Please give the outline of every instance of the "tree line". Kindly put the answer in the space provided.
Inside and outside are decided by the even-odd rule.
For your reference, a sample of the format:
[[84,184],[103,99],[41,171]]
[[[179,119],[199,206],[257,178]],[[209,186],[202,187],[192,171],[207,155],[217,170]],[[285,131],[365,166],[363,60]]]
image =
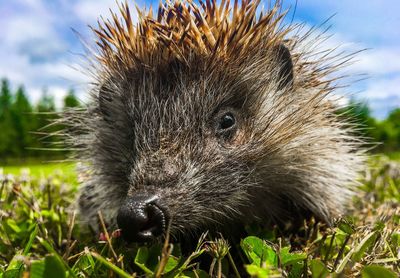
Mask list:
[[352,100],[346,108],[339,109],[338,113],[343,117],[345,117],[348,122],[353,123],[355,127],[354,131],[356,135],[362,137],[366,143],[365,147],[369,148],[371,153],[385,153],[400,152],[400,108],[397,108],[391,111],[385,120],[378,120],[373,117],[370,108],[367,103],[359,102]]
[[[34,104],[31,103],[22,85],[13,92],[7,79],[2,79],[0,86],[0,164],[12,163],[34,158],[37,159],[50,159],[65,158],[65,152],[49,150],[58,138],[51,136],[46,136],[46,133],[60,129],[60,126],[56,126],[50,127],[43,131],[43,127],[47,126],[57,118],[57,111],[53,96],[44,90],[38,102]],[[77,107],[81,105],[71,89],[64,98],[62,110],[71,107]]]
[[[59,138],[52,136],[46,136],[47,133],[63,128],[59,126],[51,126],[44,131],[42,129],[57,118],[57,110],[53,96],[44,90],[41,97],[37,103],[32,104],[26,95],[25,90],[23,86],[18,87],[16,91],[12,93],[8,80],[2,79],[0,89],[0,163],[4,163],[16,161],[21,161],[32,158],[41,159],[65,158],[67,152],[59,151],[49,150]],[[400,108],[393,110],[385,120],[379,121],[372,116],[371,111],[367,104],[351,101],[349,106],[338,110],[339,115],[346,118],[356,126],[355,133],[359,136],[365,138],[367,142],[381,144],[366,144],[366,146],[375,145],[371,152],[389,152],[400,151]],[[60,109],[66,109],[72,107],[78,107],[81,105],[75,95],[74,90],[69,90],[63,101],[63,107]]]

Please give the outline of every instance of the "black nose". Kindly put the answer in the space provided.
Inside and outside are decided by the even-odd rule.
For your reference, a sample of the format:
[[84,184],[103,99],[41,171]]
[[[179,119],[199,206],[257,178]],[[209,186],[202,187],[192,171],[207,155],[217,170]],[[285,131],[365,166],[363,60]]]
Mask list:
[[132,197],[128,197],[122,205],[119,210],[117,218],[118,227],[122,230],[122,237],[129,242],[135,241],[136,242],[145,242],[150,241],[159,236],[166,230],[167,215],[164,208],[163,210],[158,203],[158,197],[154,195],[144,194],[139,194]]

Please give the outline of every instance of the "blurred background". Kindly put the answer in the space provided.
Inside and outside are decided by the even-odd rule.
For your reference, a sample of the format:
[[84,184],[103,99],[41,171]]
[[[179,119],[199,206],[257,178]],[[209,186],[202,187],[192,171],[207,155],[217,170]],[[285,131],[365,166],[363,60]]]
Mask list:
[[[89,76],[82,72],[85,65],[85,50],[83,44],[93,45],[92,35],[88,25],[95,25],[99,15],[109,17],[109,8],[116,8],[115,0],[0,0],[0,166],[28,164],[44,161],[64,159],[68,152],[46,150],[55,138],[43,138],[40,129],[56,117],[52,112],[58,112],[69,107],[77,107],[85,103],[90,82]],[[344,90],[342,100],[350,106],[341,110],[345,116],[354,117],[356,124],[367,127],[359,132],[360,136],[368,136],[372,141],[383,142],[371,151],[385,153],[393,158],[400,158],[400,28],[400,0],[339,1],[284,0],[284,8],[291,8],[284,21],[297,23],[303,22],[308,26],[316,26],[322,30],[329,28],[327,33],[332,35],[326,42],[326,47],[335,47],[348,52],[364,50],[357,55],[355,62],[344,72],[356,77],[359,81]],[[158,6],[158,1],[135,1],[138,6]]]

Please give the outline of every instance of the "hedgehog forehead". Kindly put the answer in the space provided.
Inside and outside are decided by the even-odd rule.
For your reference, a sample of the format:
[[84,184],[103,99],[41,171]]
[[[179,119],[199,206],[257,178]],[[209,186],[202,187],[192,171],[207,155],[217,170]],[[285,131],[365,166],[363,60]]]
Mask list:
[[122,87],[121,99],[127,100],[131,100],[131,106],[138,112],[150,110],[163,110],[167,115],[183,113],[209,117],[216,112],[227,107],[238,108],[242,107],[246,99],[251,92],[248,80],[243,80],[242,77],[220,68],[214,71],[210,69],[203,69],[203,65],[201,59],[195,64],[199,67],[174,66],[161,69],[157,72],[136,72],[125,77],[124,84],[116,84],[115,90],[120,90]]
[[160,4],[157,16],[153,17],[151,10],[147,15],[144,11],[138,10],[138,22],[134,23],[127,3],[119,5],[119,15],[112,12],[112,20],[100,20],[97,28],[92,28],[97,38],[98,51],[96,58],[107,71],[119,71],[139,67],[153,68],[176,59],[186,62],[191,55],[196,54],[207,56],[212,59],[216,57],[230,60],[246,56],[248,50],[258,46],[266,47],[274,45],[280,42],[289,30],[282,30],[279,25],[285,13],[279,13],[280,1],[277,1],[274,7],[263,15],[256,12],[261,0],[245,0],[239,5],[237,0],[232,4],[230,0],[224,0],[219,4],[215,1],[200,1],[199,5],[189,0],[177,0]]

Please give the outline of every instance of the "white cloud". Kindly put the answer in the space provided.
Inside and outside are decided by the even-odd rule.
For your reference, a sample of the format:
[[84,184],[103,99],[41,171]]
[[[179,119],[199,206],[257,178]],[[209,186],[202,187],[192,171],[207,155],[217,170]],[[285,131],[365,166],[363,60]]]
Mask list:
[[335,52],[344,51],[348,53],[364,50],[356,54],[351,65],[343,69],[342,73],[353,75],[356,79],[361,74],[365,75],[365,79],[351,85],[346,91],[353,92],[351,95],[359,99],[366,100],[371,107],[375,116],[382,119],[395,107],[400,107],[400,47],[396,46],[386,45],[382,43],[378,44],[371,44],[366,41],[362,43],[358,43],[354,40],[350,39],[347,35],[348,30],[342,29],[316,48],[320,50],[339,48]]
[[[87,24],[95,24],[101,15],[105,18],[110,18],[110,7],[114,12],[118,10],[117,9],[116,0],[101,0],[97,1],[89,0],[82,0],[76,2],[73,7],[74,13],[79,17],[81,21]],[[135,21],[137,17],[137,13],[134,7],[133,2],[128,1],[129,3],[132,19]],[[136,4],[140,6],[140,1],[135,1]]]
[[[342,33],[333,34],[332,36],[318,45],[313,41],[320,33],[317,29],[314,34],[307,39],[305,45],[305,51],[310,51],[319,52],[331,49],[336,49],[332,55],[343,51],[348,54],[361,51],[355,55],[351,64],[340,71],[339,75],[344,74],[348,74],[355,77],[345,80],[347,81],[356,80],[362,78],[360,75],[367,76],[364,80],[351,84],[350,88],[346,90],[356,97],[373,101],[380,99],[381,102],[388,99],[393,96],[400,97],[400,49],[392,47],[378,47],[374,49],[367,49],[367,44],[356,43],[350,40]],[[306,24],[303,32],[307,32],[311,26]],[[319,56],[323,56],[325,52],[313,58],[317,60]]]
[[396,107],[400,107],[400,52],[394,49],[388,48],[381,48],[363,52],[357,57],[357,61],[350,69],[356,72],[367,73],[367,78],[360,83],[361,92],[357,94],[358,98],[368,101],[374,115],[380,119],[384,119],[390,111]]
[[[80,98],[85,99],[84,95],[91,77],[84,74],[83,68],[85,59],[82,57],[83,51],[78,37],[73,34],[71,27],[75,28],[78,32],[83,34],[83,39],[90,41],[88,24],[95,24],[100,14],[107,18],[110,14],[109,10],[110,6],[115,10],[116,4],[115,0],[105,0],[101,1],[83,0],[78,1],[64,0],[51,1],[41,0],[15,0],[0,5],[0,15],[4,11],[5,16],[0,16],[1,35],[0,52],[0,78],[5,77],[9,79],[13,87],[23,84],[33,101],[37,101],[45,87],[50,92],[57,92],[56,100],[58,104],[67,90],[72,87],[77,91]],[[133,18],[135,18],[136,11],[131,4]]]
[[365,91],[360,95],[364,98],[365,98],[373,100],[378,99],[385,99],[390,97],[391,96],[396,96],[400,98],[400,76],[398,76],[394,78],[373,78],[369,80],[368,81],[367,87]]
[[51,22],[48,17],[38,17],[31,15],[24,14],[19,16],[16,16],[5,22],[4,29],[5,35],[3,39],[3,43],[11,44],[18,44],[31,39],[47,39],[54,36],[51,27]]
[[67,24],[63,26],[64,18],[53,13],[50,6],[51,3],[41,0],[34,0],[26,1],[18,0],[9,4],[8,11],[6,18],[0,17],[1,34],[0,55],[0,77],[5,77],[9,79],[13,87],[23,84],[27,90],[32,101],[36,102],[42,93],[44,87],[51,93],[55,92],[55,99],[57,104],[61,104],[61,99],[69,88],[76,87],[82,95],[82,84],[87,83],[88,79],[85,75],[72,67],[77,67],[77,59],[68,52],[72,44],[64,38],[66,32],[72,32]]
[[78,17],[84,22],[88,24],[93,24],[96,22],[100,15],[107,17],[111,14],[109,10],[111,7],[115,7],[115,1],[111,0],[96,1],[88,0],[82,0],[84,1],[79,1],[74,4],[73,6],[73,10],[77,16]]
[[394,73],[400,75],[400,48],[387,48],[379,47],[379,48],[367,50],[357,55],[356,59],[357,61],[351,68],[356,71],[363,71],[375,76],[378,75],[389,75]]

